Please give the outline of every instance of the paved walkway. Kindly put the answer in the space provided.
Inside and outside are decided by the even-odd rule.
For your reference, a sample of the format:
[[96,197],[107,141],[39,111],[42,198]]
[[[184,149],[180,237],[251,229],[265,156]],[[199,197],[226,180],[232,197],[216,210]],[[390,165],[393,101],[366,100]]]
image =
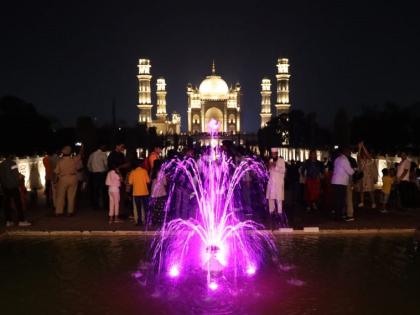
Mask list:
[[[287,210],[289,214],[289,223],[290,227],[299,230],[305,227],[319,227],[320,230],[340,230],[344,229],[348,230],[367,229],[377,230],[380,229],[415,229],[420,231],[420,209],[413,209],[405,211],[391,211],[385,214],[373,209],[355,209],[355,216],[356,220],[352,222],[337,222],[333,220],[321,211],[307,213],[302,209],[292,209],[290,206]],[[25,228],[14,227],[6,229],[9,231],[111,231],[145,231],[144,227],[139,226],[135,226],[133,222],[127,221],[120,223],[109,224],[106,211],[93,210],[85,206],[72,217],[56,217],[49,215],[42,198],[39,198],[38,204],[30,206],[26,213],[33,226]],[[4,219],[0,218],[0,233],[5,231],[4,223]]]

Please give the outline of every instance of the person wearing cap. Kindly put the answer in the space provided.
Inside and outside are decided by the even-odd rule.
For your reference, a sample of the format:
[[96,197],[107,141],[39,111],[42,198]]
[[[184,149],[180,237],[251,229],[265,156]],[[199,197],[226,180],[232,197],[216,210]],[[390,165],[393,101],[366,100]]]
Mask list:
[[57,186],[56,215],[58,216],[64,214],[64,206],[67,200],[67,215],[71,217],[74,213],[74,208],[77,189],[78,181],[77,174],[79,162],[79,157],[71,157],[72,149],[70,146],[65,146],[62,150],[62,157],[58,161],[55,170],[58,180]]
[[284,179],[286,170],[285,163],[284,159],[278,155],[278,148],[271,148],[271,157],[268,165],[269,177],[266,194],[266,199],[268,199],[270,216],[272,217],[280,214],[281,216],[283,213],[284,187]]

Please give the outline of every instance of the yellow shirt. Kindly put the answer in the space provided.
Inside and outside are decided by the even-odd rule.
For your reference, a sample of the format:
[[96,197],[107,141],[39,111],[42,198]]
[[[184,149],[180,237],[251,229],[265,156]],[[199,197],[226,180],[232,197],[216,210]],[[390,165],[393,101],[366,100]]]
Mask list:
[[147,185],[150,181],[147,171],[144,168],[138,167],[130,173],[129,178],[129,184],[133,186],[132,195],[135,196],[145,196],[149,195],[148,187]]
[[390,194],[393,182],[394,182],[394,179],[390,176],[384,176],[382,179],[383,183],[382,190],[385,194]]

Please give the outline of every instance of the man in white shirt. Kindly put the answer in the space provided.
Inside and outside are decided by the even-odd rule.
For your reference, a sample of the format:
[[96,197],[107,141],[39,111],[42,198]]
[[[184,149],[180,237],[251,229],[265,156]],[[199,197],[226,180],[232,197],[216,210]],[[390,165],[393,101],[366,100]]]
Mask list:
[[[269,176],[268,185],[267,183],[266,199],[268,199],[270,216],[270,220],[274,221],[277,216],[280,216],[281,224],[286,225],[285,215],[283,213],[284,187],[284,179],[286,170],[285,163],[284,159],[278,155],[278,148],[271,148],[271,157],[268,164]],[[273,225],[273,222],[270,223]]]
[[350,177],[354,174],[354,170],[351,166],[348,157],[350,156],[351,152],[349,148],[343,148],[340,155],[335,159],[334,164],[334,168],[331,183],[332,183],[332,187],[334,199],[334,208],[336,219],[340,220],[344,219],[344,210],[346,205],[346,201],[347,185],[349,185]]
[[396,180],[397,180],[400,196],[401,206],[404,208],[408,208],[410,205],[410,185],[409,178],[411,165],[411,161],[407,158],[407,154],[403,151],[400,155],[401,159],[400,163],[398,164]]
[[108,200],[107,197],[108,195],[106,190],[105,181],[108,167],[107,166],[107,158],[106,147],[102,145],[99,149],[90,154],[87,166],[90,173],[91,174],[92,192],[91,198],[93,207],[96,209],[107,209]]

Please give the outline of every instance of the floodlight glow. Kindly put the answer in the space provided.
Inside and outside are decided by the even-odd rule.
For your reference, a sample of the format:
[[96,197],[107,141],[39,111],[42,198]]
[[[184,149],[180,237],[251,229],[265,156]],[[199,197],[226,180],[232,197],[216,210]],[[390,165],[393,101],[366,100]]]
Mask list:
[[247,267],[246,273],[249,275],[254,275],[256,272],[256,268],[253,266],[251,265]]
[[217,290],[218,286],[219,285],[215,282],[214,281],[210,282],[208,286],[209,286],[209,288],[213,291]]
[[173,278],[178,277],[180,274],[179,267],[176,265],[175,265],[171,267],[169,271],[169,276]]

